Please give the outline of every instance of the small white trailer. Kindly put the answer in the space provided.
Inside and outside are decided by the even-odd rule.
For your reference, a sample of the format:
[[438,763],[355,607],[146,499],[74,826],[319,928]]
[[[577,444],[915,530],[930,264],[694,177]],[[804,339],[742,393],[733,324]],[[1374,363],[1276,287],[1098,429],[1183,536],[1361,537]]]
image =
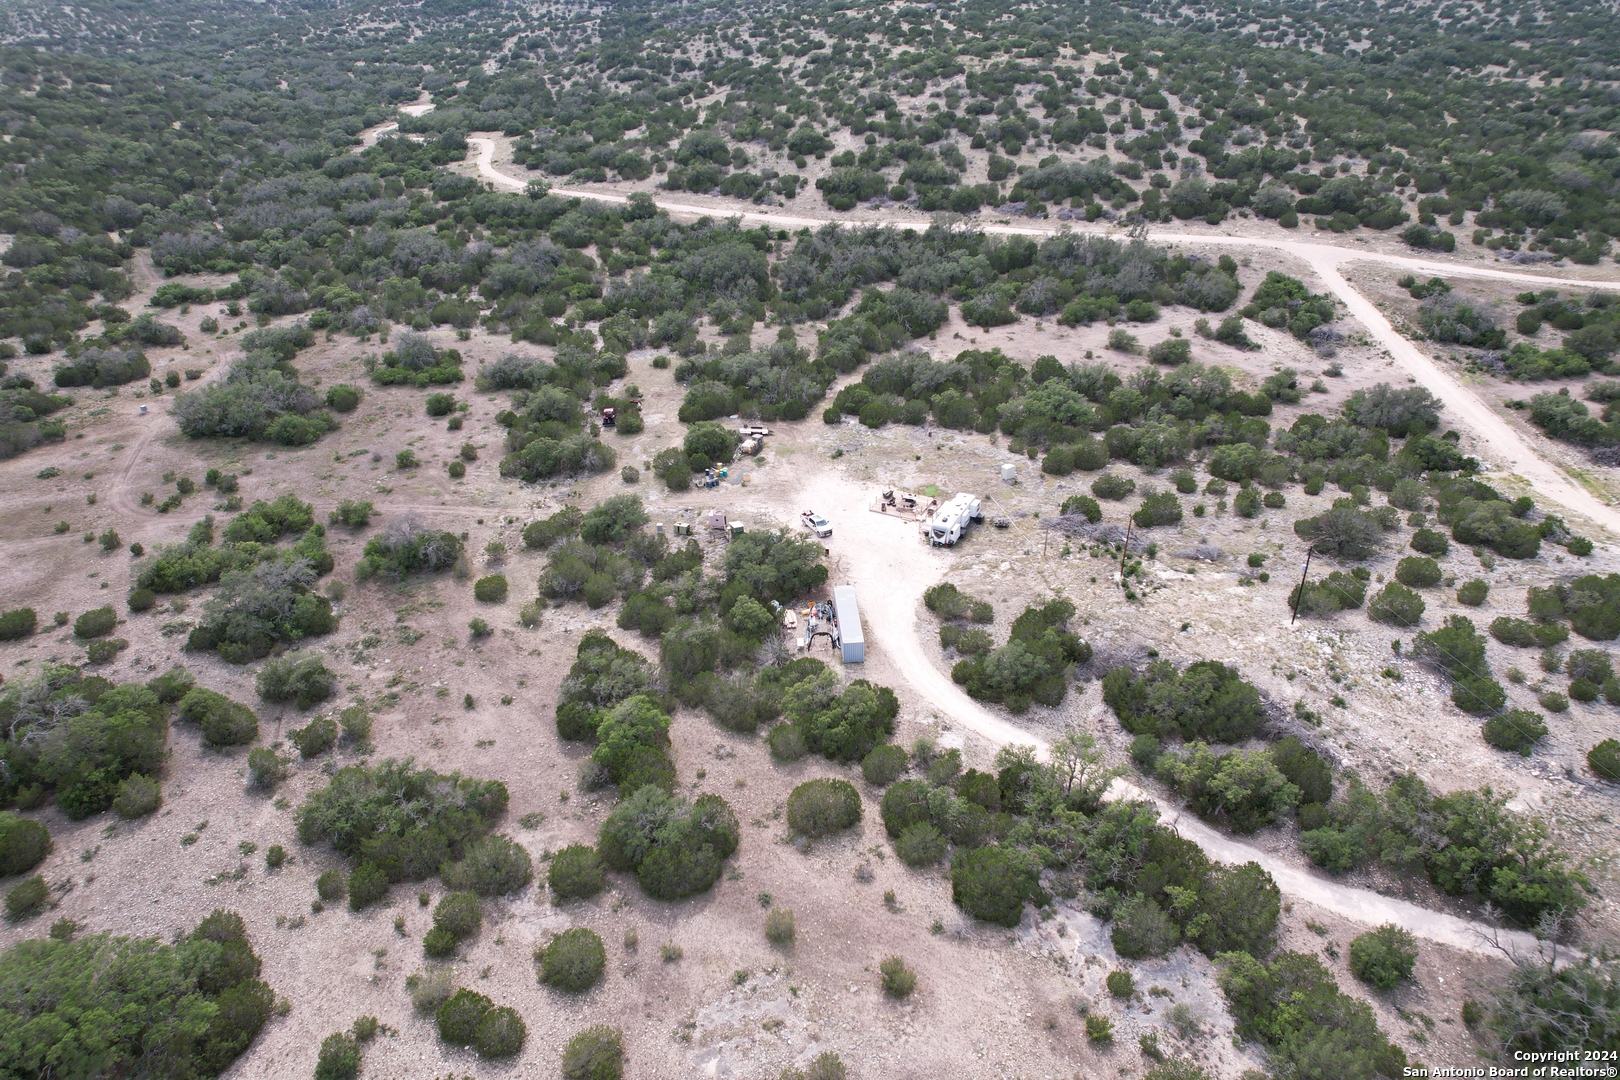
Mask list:
[[842,661],[847,664],[864,662],[864,634],[853,586],[840,584],[833,589],[833,605],[837,626],[838,639]]
[[982,519],[982,512],[979,498],[969,493],[959,493],[941,507],[925,528],[930,544],[936,546],[950,546],[956,543],[972,523]]

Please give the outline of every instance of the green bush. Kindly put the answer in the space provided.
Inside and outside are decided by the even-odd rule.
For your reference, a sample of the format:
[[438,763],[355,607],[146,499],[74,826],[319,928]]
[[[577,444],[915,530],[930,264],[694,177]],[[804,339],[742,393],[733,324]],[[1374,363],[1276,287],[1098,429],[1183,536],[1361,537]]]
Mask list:
[[353,1080],[358,1076],[361,1059],[360,1045],[354,1036],[346,1032],[331,1034],[323,1040],[319,1051],[315,1073],[315,1080]]
[[433,911],[433,924],[435,928],[445,930],[459,940],[463,940],[477,933],[482,923],[482,913],[478,896],[471,892],[451,892],[440,900]]
[[947,842],[943,834],[930,822],[922,821],[906,826],[895,841],[896,854],[907,867],[919,869],[936,864],[946,854]]
[[1417,592],[1398,583],[1389,582],[1368,602],[1367,609],[1369,618],[1376,622],[1397,627],[1408,628],[1419,625],[1427,604]]
[[1135,993],[1135,986],[1133,977],[1129,972],[1122,970],[1114,970],[1107,975],[1105,982],[1111,996],[1123,999],[1128,999]]
[[7,891],[4,901],[7,919],[15,922],[30,918],[44,911],[48,900],[48,888],[42,875],[34,875],[13,886]]
[[784,947],[789,946],[794,942],[796,935],[796,925],[793,911],[777,907],[769,911],[765,920],[764,930],[767,940],[774,945]]
[[1485,741],[1496,748],[1513,752],[1529,757],[1535,744],[1548,735],[1548,728],[1540,716],[1533,712],[1523,709],[1511,709],[1485,720],[1482,731]]
[[1371,1007],[1340,992],[1332,976],[1315,957],[1286,951],[1265,962],[1241,953],[1223,956],[1220,980],[1239,1035],[1269,1047],[1274,1070],[1281,1075],[1307,1075],[1320,1069],[1319,1063],[1332,1062],[1330,1075],[1349,1077],[1400,1076],[1405,1063],[1404,1053],[1390,1042],[1378,1028]]
[[907,771],[909,757],[903,748],[894,744],[884,744],[873,749],[862,761],[861,766],[863,777],[867,783],[877,787],[886,787]]
[[1159,906],[1153,899],[1141,896],[1131,896],[1114,908],[1111,930],[1111,942],[1117,954],[1128,959],[1163,956],[1175,948],[1181,941],[1180,928]]
[[101,637],[111,633],[117,624],[117,617],[111,605],[82,613],[73,623],[73,632],[77,638],[86,639]]
[[155,606],[157,599],[157,594],[150,588],[138,587],[130,592],[127,602],[129,610],[136,613],[145,612]]
[[345,897],[347,890],[347,876],[339,869],[329,869],[318,876],[316,882],[317,893],[321,900],[330,903]]
[[299,751],[301,757],[307,760],[318,756],[336,745],[339,735],[339,725],[329,716],[322,715],[314,718],[302,728],[291,729],[288,734],[289,739]]
[[1174,734],[1184,738],[1236,744],[1251,737],[1264,717],[1258,691],[1234,669],[1215,661],[1200,661],[1179,672],[1170,661],[1156,660],[1139,677],[1127,668],[1116,668],[1102,679],[1104,701],[1114,710],[1125,730],[1133,734],[1151,734],[1161,738]]
[[1449,550],[1449,542],[1445,534],[1426,528],[1419,528],[1414,534],[1410,542],[1410,546],[1422,555],[1438,557],[1446,555]]
[[1102,519],[1102,510],[1097,500],[1089,496],[1079,495],[1067,497],[1061,506],[1060,513],[1065,516],[1076,514],[1084,516],[1087,522],[1095,524]]
[[[39,939],[20,942],[0,954],[0,984],[12,989],[4,1023],[9,1033],[5,1066],[18,1076],[150,1076],[154,1061],[162,1061],[165,1077],[219,1076],[252,1042],[271,1012],[273,993],[258,977],[260,963],[247,940],[240,917],[216,910],[191,933],[171,943],[155,938],[135,939],[93,933],[73,940]],[[177,1023],[179,1017],[192,1017],[195,1023]]]
[[992,845],[957,853],[951,865],[953,902],[971,917],[1008,927],[1016,926],[1021,919],[1024,902],[1035,900],[1039,893],[1036,871],[1024,854],[1009,847]]
[[185,668],[177,665],[166,672],[148,681],[145,687],[157,696],[158,700],[166,704],[178,703],[195,686],[195,679]]
[[565,506],[562,510],[548,518],[533,522],[526,526],[523,531],[523,537],[526,547],[531,549],[544,550],[560,540],[577,534],[583,519],[583,512],[574,506]]
[[1387,991],[1412,978],[1413,968],[1418,955],[1415,939],[1409,932],[1393,924],[1387,924],[1362,934],[1351,940],[1348,957],[1350,969],[1357,979],[1378,990]]
[[425,400],[426,415],[430,417],[440,417],[448,415],[455,409],[456,401],[453,394],[445,393],[431,393]]
[[324,401],[328,407],[339,413],[350,413],[358,406],[362,395],[360,389],[350,384],[338,384],[329,388]]
[[1300,802],[1327,805],[1333,794],[1332,768],[1323,758],[1305,746],[1294,736],[1288,736],[1271,745],[1270,751],[1273,764],[1300,792]]
[[162,800],[160,784],[157,780],[138,774],[131,774],[120,782],[111,806],[114,813],[127,820],[147,816],[161,807]]
[[605,966],[605,948],[599,936],[589,928],[577,927],[562,932],[552,939],[550,943],[536,949],[535,960],[539,967],[539,978],[541,983],[566,993],[577,994],[587,992],[601,980]]
[[0,877],[7,877],[30,872],[53,851],[53,842],[45,826],[34,820],[21,817],[11,811],[0,811]]
[[350,910],[359,911],[386,898],[390,884],[386,873],[374,863],[364,862],[349,875],[347,887]]
[[431,958],[440,959],[446,958],[454,955],[459,941],[454,934],[444,927],[434,926],[424,935],[423,946],[425,955]]
[[789,723],[781,723],[772,728],[766,737],[772,758],[779,763],[789,763],[798,760],[804,756],[808,749],[803,731],[797,726]]
[[548,871],[548,882],[555,902],[577,899],[586,899],[598,894],[606,885],[605,868],[595,848],[585,845],[575,844],[564,848],[553,855]]
[[275,751],[267,746],[254,746],[253,750],[248,751],[248,781],[259,789],[272,790],[287,774],[287,768]]
[[1025,712],[1032,704],[1059,706],[1067,693],[1067,676],[1073,665],[1090,659],[1092,647],[1068,630],[1068,623],[1075,613],[1074,604],[1059,597],[1040,607],[1028,606],[1012,625],[1008,643],[982,657],[971,656],[957,662],[952,669],[952,679],[977,699],[1003,702],[1014,713]]
[[1602,778],[1613,781],[1620,781],[1620,740],[1610,738],[1602,741],[1588,751],[1587,758],[1589,766],[1595,774]]
[[1135,481],[1112,473],[1105,473],[1091,483],[1091,491],[1097,498],[1115,501],[1123,500],[1136,489]]
[[7,611],[0,615],[0,641],[18,640],[34,633],[37,625],[37,614],[33,608],[20,608]]
[[527,885],[533,878],[532,859],[527,850],[506,836],[490,835],[469,844],[462,860],[441,868],[441,876],[450,889],[468,890],[480,896],[490,897],[508,895]]
[[923,595],[924,603],[928,610],[946,620],[970,620],[976,623],[991,623],[994,617],[994,610],[992,605],[960,590],[952,583],[942,583],[926,589]]
[[479,1056],[487,1060],[507,1058],[520,1052],[526,1040],[526,1027],[520,1015],[513,1008],[501,1006],[490,1009],[478,1024],[473,1042],[474,1047]]
[[[355,765],[339,770],[327,786],[312,792],[295,816],[300,841],[311,844],[327,839],[345,856],[377,864],[392,882],[425,879],[488,832],[491,823],[507,808],[508,794],[504,784],[416,769],[411,761],[388,760],[378,765]],[[411,806],[414,812],[408,817],[397,812],[401,805]]]
[[623,1073],[622,1030],[601,1024],[584,1029],[571,1038],[565,1046],[562,1057],[562,1075],[565,1080],[621,1080]]
[[258,735],[258,719],[251,709],[216,692],[197,687],[187,692],[176,706],[177,718],[183,722],[199,724],[205,744],[214,747],[244,745],[253,741]]
[[306,710],[330,697],[336,686],[337,676],[327,668],[318,656],[310,653],[293,653],[267,660],[256,677],[256,686],[260,699],[272,703],[293,702],[299,710]]
[[470,1045],[475,1041],[479,1025],[493,1008],[493,1002],[486,996],[462,987],[449,997],[437,1010],[435,1017],[440,1039],[454,1045]]
[[1395,578],[1400,584],[1415,588],[1431,587],[1438,584],[1442,580],[1443,574],[1437,562],[1430,558],[1422,556],[1414,556],[1401,559],[1396,565]]
[[1466,606],[1477,607],[1483,605],[1489,594],[1489,584],[1481,579],[1472,579],[1459,586],[1457,594],[1458,601]]
[[346,500],[341,501],[333,511],[329,512],[328,519],[329,524],[339,524],[352,528],[359,529],[367,526],[374,511],[374,505],[369,501]]
[[722,798],[704,794],[687,807],[656,786],[648,785],[634,792],[612,812],[602,826],[598,850],[605,864],[611,869],[634,870],[642,889],[655,899],[678,900],[708,890],[720,878],[724,860],[735,853],[740,838],[736,817]]
[[915,991],[917,980],[915,972],[907,966],[900,956],[890,956],[881,961],[879,966],[881,986],[885,995],[897,999],[905,999]]
[[508,580],[503,574],[495,574],[478,579],[474,585],[474,595],[476,600],[487,603],[504,603],[508,595]]
[[786,805],[786,817],[790,828],[803,835],[814,837],[825,836],[852,827],[861,820],[862,808],[859,793],[852,784],[844,780],[823,778],[809,781],[797,786],[789,796]]

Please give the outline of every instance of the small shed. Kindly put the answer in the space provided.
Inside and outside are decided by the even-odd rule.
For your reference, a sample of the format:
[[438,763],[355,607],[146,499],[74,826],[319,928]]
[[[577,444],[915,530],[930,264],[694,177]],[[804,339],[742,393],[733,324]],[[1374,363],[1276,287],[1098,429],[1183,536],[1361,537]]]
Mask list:
[[721,510],[714,510],[710,512],[708,520],[708,527],[713,531],[724,532],[728,531],[728,520],[725,511]]
[[833,604],[838,626],[842,662],[847,663],[864,663],[864,634],[853,586],[840,584],[833,589]]

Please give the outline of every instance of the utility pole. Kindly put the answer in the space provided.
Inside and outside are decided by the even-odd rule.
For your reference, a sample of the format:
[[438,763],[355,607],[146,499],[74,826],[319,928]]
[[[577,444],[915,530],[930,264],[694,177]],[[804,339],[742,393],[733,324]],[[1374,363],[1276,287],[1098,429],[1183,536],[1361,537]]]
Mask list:
[[1124,584],[1126,563],[1129,555],[1129,542],[1131,538],[1132,532],[1133,521],[1128,519],[1127,534],[1123,544],[1120,568],[1121,583]]
[[1314,552],[1314,543],[1307,548],[1307,558],[1302,575],[1300,585],[1297,591],[1290,622],[1292,626],[1297,619],[1298,610],[1304,595],[1304,589],[1312,556]]

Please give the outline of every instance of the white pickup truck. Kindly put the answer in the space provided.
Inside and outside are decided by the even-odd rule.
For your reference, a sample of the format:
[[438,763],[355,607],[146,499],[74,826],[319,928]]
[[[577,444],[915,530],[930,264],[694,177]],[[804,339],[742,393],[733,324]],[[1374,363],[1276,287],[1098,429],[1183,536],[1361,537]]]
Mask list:
[[808,509],[801,514],[801,523],[816,536],[822,538],[829,537],[833,531],[829,522],[822,516]]

